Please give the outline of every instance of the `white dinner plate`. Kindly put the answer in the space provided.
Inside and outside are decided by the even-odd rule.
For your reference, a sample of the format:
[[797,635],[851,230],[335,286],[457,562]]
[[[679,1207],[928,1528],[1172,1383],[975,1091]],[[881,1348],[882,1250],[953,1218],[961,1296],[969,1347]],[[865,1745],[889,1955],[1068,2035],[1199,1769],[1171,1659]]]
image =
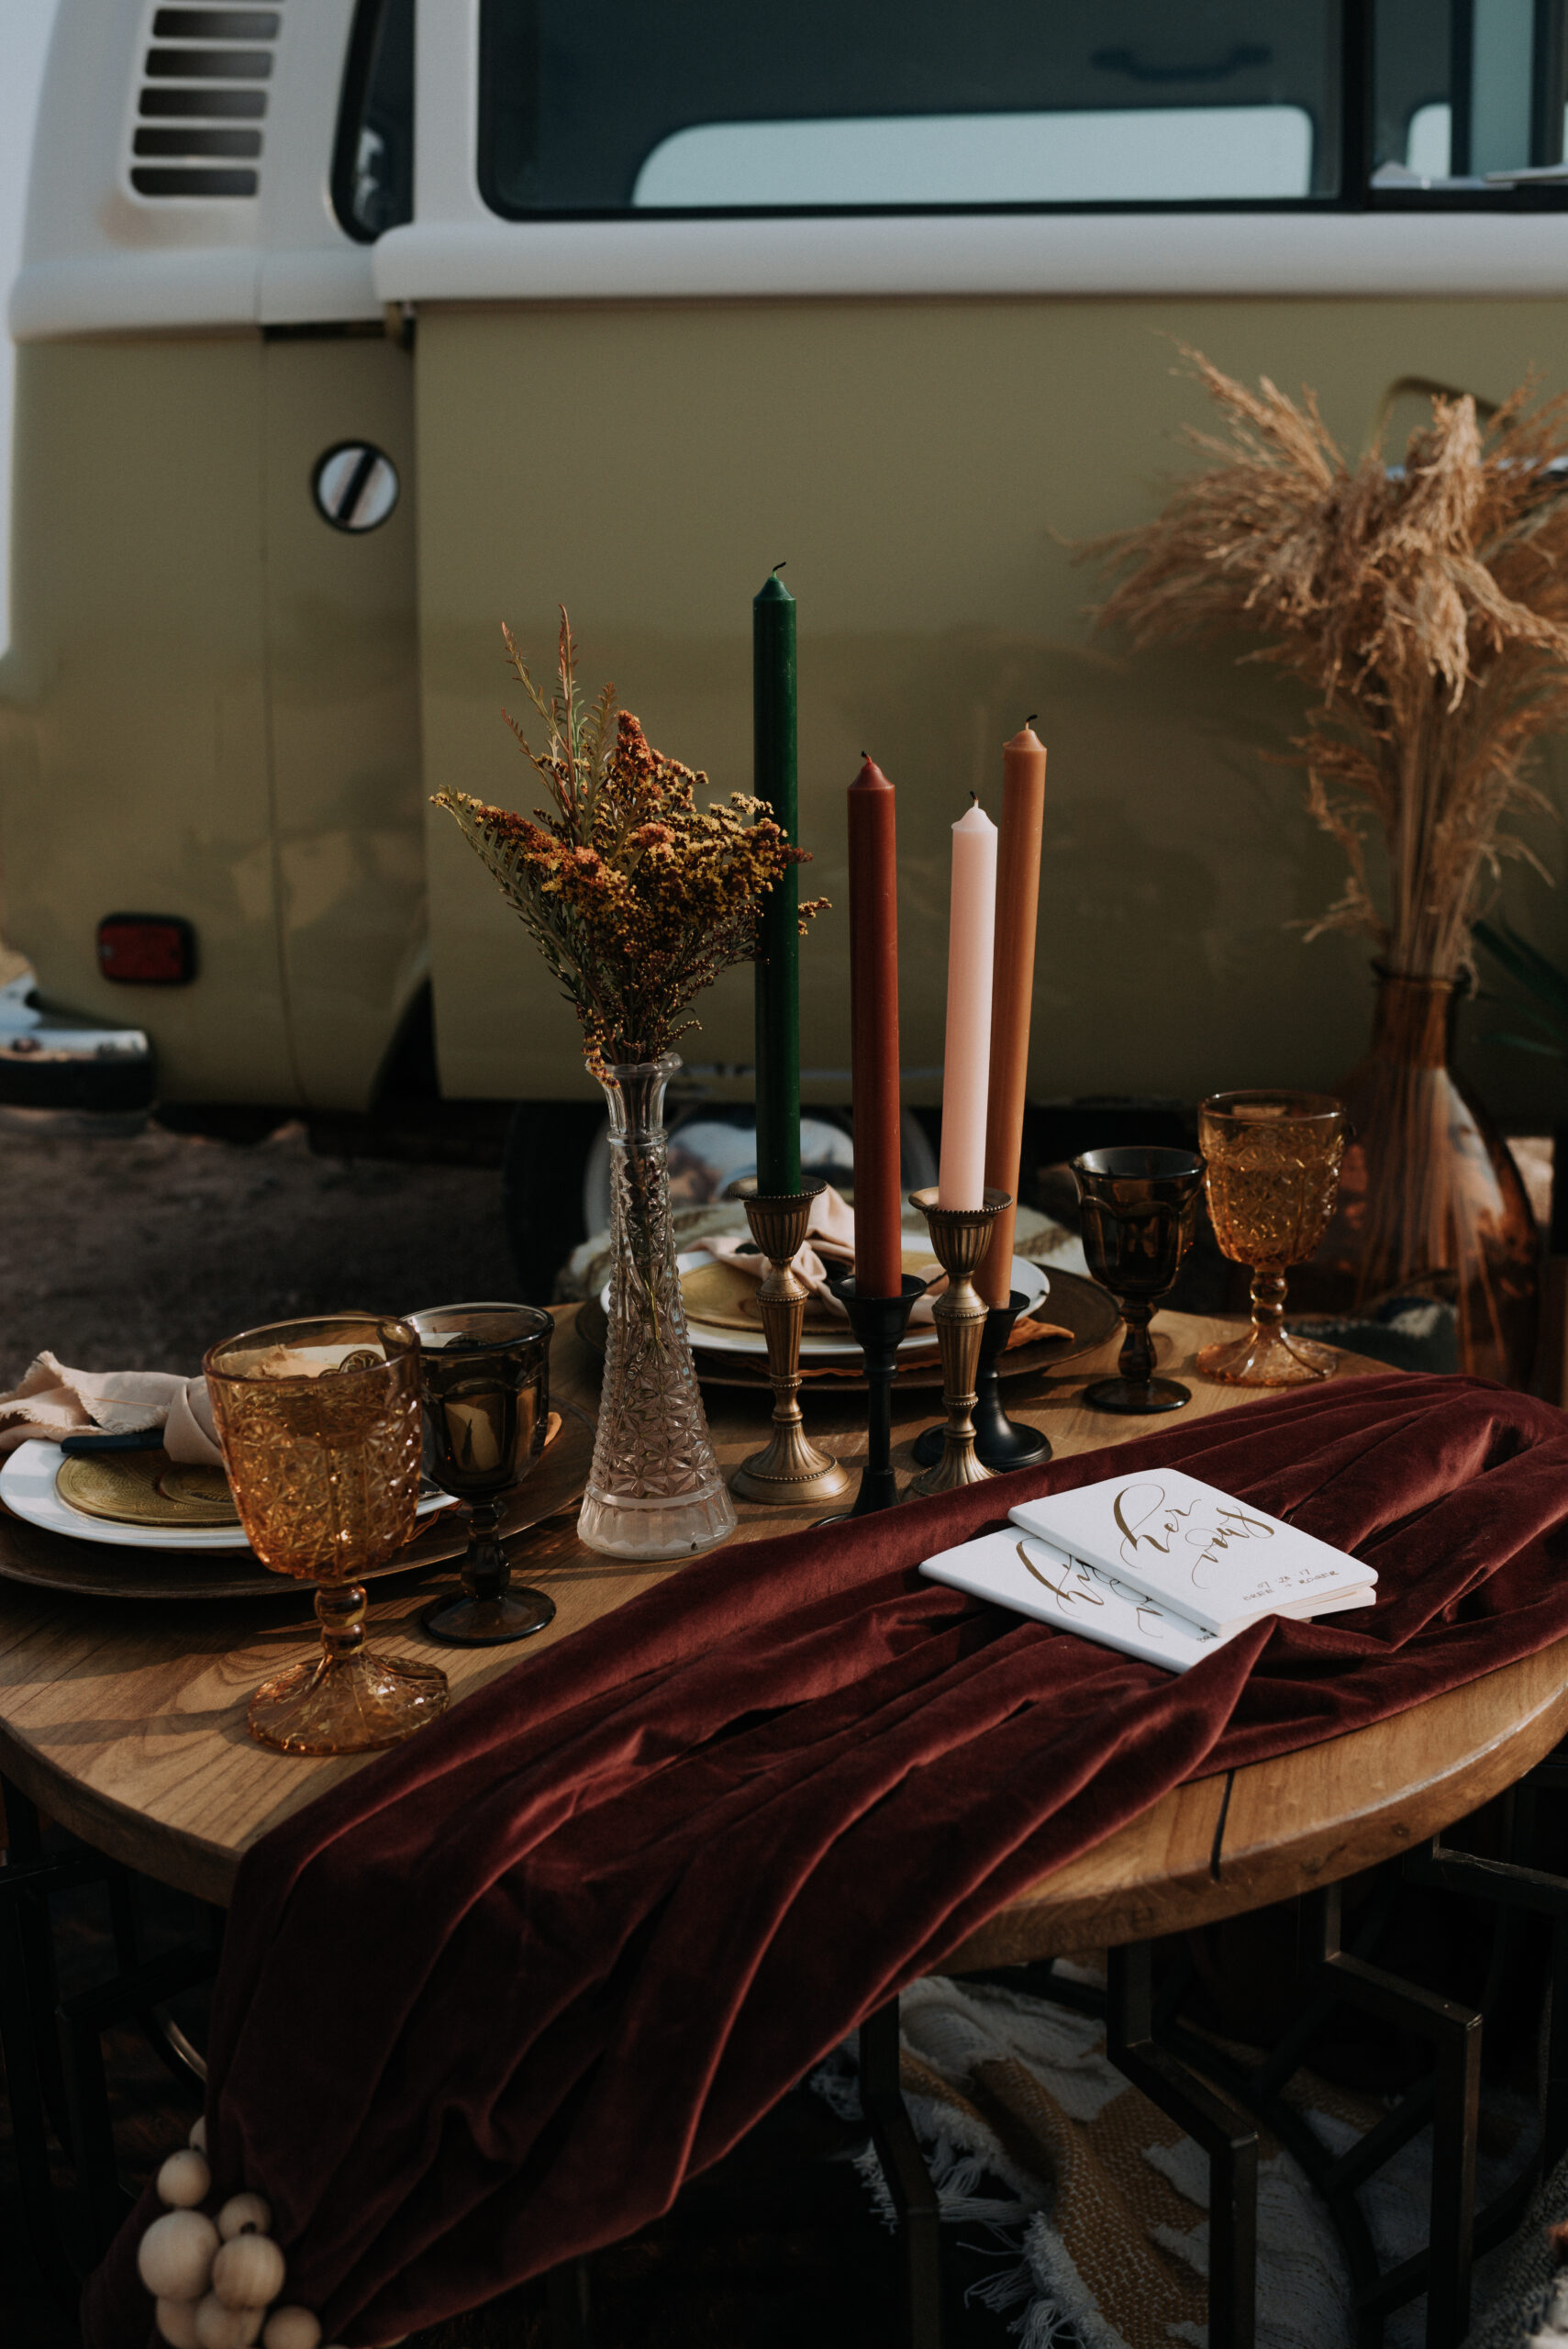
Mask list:
[[[56,1488],[56,1477],[64,1455],[58,1443],[34,1439],[22,1443],[0,1466],[0,1499],[16,1516],[33,1525],[72,1538],[109,1545],[167,1551],[249,1551],[250,1545],[241,1528],[168,1528],[117,1523],[81,1513],[61,1499]],[[422,1519],[451,1504],[449,1496],[439,1491],[419,1500],[416,1514]]]
[[[730,1353],[764,1361],[767,1350],[762,1333],[735,1329],[688,1318],[688,1333],[694,1345],[709,1353]],[[826,1361],[859,1358],[861,1348],[848,1330],[842,1338],[809,1332],[801,1339],[802,1361]],[[1038,1264],[1015,1255],[1011,1269],[1011,1289],[1024,1293],[1029,1311],[1040,1305],[1049,1292],[1049,1278]],[[935,1334],[931,1323],[913,1325],[899,1347],[901,1352],[931,1347]],[[709,1250],[684,1251],[677,1258],[677,1270],[684,1274],[713,1260]],[[925,1263],[935,1262],[927,1252],[906,1252],[906,1260]],[[608,1282],[600,1293],[600,1302],[607,1317],[610,1293]]]

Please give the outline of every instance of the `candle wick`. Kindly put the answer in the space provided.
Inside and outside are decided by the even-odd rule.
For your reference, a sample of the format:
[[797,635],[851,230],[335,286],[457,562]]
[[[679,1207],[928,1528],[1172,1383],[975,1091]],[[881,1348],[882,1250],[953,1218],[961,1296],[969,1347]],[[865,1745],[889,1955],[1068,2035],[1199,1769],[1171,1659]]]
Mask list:
[[1032,726],[1035,722],[1039,713],[1029,713],[1025,721],[1026,726]]
[[978,792],[971,790],[969,796],[972,807],[978,805]]
[[786,567],[785,561],[781,561],[773,565],[772,575],[775,576],[783,568]]

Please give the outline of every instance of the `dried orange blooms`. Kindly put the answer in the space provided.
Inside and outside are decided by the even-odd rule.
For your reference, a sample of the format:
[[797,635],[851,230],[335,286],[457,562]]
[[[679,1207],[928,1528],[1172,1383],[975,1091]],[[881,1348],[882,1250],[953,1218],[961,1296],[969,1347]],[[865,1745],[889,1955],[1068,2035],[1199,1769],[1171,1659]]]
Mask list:
[[[1556,464],[1568,442],[1568,394],[1530,408],[1536,386],[1529,380],[1482,426],[1471,396],[1434,396],[1431,425],[1412,436],[1398,467],[1375,444],[1351,471],[1327,430],[1310,391],[1295,404],[1264,377],[1255,394],[1189,350],[1183,355],[1227,417],[1227,437],[1188,431],[1186,442],[1216,463],[1179,487],[1158,520],[1089,549],[1123,576],[1097,618],[1125,626],[1138,644],[1245,629],[1273,640],[1248,658],[1274,662],[1307,681],[1322,697],[1296,747],[1308,772],[1310,808],[1348,855],[1347,893],[1316,927],[1369,931],[1395,971],[1451,979],[1468,960],[1470,923],[1503,855],[1529,853],[1500,827],[1510,807],[1546,805],[1521,773],[1532,741],[1568,722],[1568,468]],[[1380,828],[1388,852],[1387,918],[1375,907],[1365,858],[1369,822]]]
[[[562,607],[558,654],[559,688],[547,702],[536,687],[507,629],[502,631],[517,674],[549,730],[547,750],[536,754],[517,720],[506,719],[554,803],[530,818],[447,789],[433,799],[451,813],[525,924],[580,1018],[590,1067],[653,1061],[697,1021],[680,1016],[723,969],[755,957],[761,902],[791,863],[808,861],[755,799],[738,794],[700,812],[695,797],[708,779],[651,748],[635,716],[616,710],[615,687],[606,685],[589,712],[577,696],[575,645]],[[802,931],[825,899],[801,904]]]

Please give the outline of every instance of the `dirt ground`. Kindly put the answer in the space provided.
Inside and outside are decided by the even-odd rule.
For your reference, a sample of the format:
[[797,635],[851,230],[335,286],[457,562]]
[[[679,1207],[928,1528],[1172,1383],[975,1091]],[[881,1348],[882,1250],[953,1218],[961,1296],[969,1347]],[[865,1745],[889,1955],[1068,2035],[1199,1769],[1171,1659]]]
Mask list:
[[0,1386],[14,1386],[34,1355],[46,1347],[69,1366],[90,1369],[152,1368],[195,1373],[206,1346],[246,1327],[298,1314],[356,1308],[399,1311],[516,1292],[495,1169],[339,1160],[312,1155],[303,1125],[290,1122],[251,1148],[150,1127],[136,1138],[84,1140],[0,1134]]

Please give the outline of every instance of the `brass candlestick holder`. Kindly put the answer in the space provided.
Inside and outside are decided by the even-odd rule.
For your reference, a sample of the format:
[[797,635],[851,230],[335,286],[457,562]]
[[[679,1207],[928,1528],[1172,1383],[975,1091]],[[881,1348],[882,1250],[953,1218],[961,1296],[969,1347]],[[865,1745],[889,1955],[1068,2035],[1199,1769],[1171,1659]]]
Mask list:
[[850,1477],[842,1466],[806,1440],[798,1397],[801,1384],[800,1348],[805,1312],[811,1292],[792,1268],[792,1260],[805,1241],[812,1207],[826,1185],[820,1181],[793,1194],[768,1195],[737,1185],[755,1243],[771,1264],[759,1293],[773,1399],[772,1437],[765,1449],[748,1457],[730,1480],[731,1489],[740,1497],[773,1505],[809,1504],[835,1499],[848,1491]]
[[974,1419],[979,1355],[989,1308],[975,1288],[973,1276],[985,1254],[995,1217],[1010,1204],[1010,1195],[996,1189],[984,1190],[983,1205],[974,1208],[944,1208],[939,1205],[935,1186],[909,1194],[910,1202],[927,1219],[933,1251],[948,1278],[948,1286],[933,1308],[943,1375],[943,1407],[947,1415],[941,1459],[917,1481],[914,1490],[922,1497],[987,1480],[993,1473],[976,1457]]

